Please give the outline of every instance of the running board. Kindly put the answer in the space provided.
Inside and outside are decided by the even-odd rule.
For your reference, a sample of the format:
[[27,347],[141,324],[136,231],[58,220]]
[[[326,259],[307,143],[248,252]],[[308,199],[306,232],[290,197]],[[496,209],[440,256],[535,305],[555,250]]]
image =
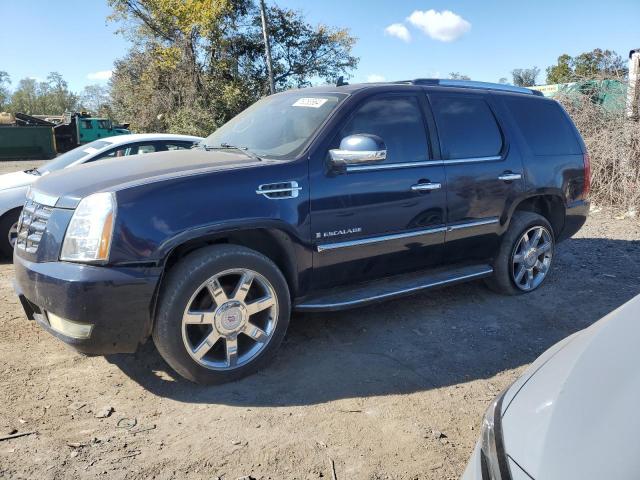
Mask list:
[[423,290],[455,284],[490,276],[493,272],[493,268],[488,265],[466,265],[466,266],[434,270],[403,275],[400,275],[353,286],[330,290],[316,294],[301,300],[299,304],[295,305],[295,310],[303,312],[344,310],[415,293]]

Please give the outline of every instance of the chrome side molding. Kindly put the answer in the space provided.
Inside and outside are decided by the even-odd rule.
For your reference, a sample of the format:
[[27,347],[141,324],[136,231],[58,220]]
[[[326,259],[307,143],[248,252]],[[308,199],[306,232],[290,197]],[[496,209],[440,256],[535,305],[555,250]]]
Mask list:
[[447,227],[447,231],[451,231],[487,225],[495,224],[499,223],[499,217],[492,217],[490,218],[468,222],[451,225]]
[[358,172],[369,171],[386,170],[404,168],[413,168],[444,165],[442,160],[435,160],[433,161],[410,162],[396,163],[389,163],[377,165],[350,165],[346,167],[346,172]]
[[361,246],[400,239],[445,232],[450,232],[463,229],[495,224],[499,223],[499,217],[491,217],[489,218],[446,226],[441,226],[433,228],[395,234],[391,234],[339,242],[333,243],[321,244],[316,246],[317,252],[321,252],[343,248],[347,248]]
[[503,158],[500,156],[490,156],[486,157],[466,158],[444,160],[445,165],[458,164],[477,163],[497,161]]
[[447,227],[443,226],[434,228],[396,234],[391,234],[354,240],[317,245],[317,251],[320,252],[342,248],[346,248],[372,244],[393,240],[445,232]]

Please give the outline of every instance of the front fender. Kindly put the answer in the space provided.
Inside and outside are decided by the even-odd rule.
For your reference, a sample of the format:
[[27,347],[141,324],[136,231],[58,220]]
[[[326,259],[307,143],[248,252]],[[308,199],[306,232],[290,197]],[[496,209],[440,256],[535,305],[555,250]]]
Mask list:
[[19,187],[4,190],[0,190],[0,217],[12,210],[19,208],[21,209],[25,202],[28,186],[23,186]]

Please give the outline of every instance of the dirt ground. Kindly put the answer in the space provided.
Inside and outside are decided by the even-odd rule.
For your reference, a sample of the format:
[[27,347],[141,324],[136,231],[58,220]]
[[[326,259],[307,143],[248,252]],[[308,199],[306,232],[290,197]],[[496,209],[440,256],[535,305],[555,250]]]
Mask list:
[[[460,476],[479,433],[480,417],[492,398],[518,376],[544,350],[562,338],[589,325],[640,292],[640,219],[617,219],[608,211],[594,212],[582,232],[559,246],[551,278],[541,290],[521,297],[503,297],[490,292],[479,282],[438,290],[366,308],[339,313],[295,316],[278,358],[267,370],[239,382],[217,387],[199,387],[174,376],[150,343],[133,356],[86,357],[76,354],[25,318],[11,287],[12,265],[6,261],[0,264],[0,436],[16,431],[36,433],[0,442],[0,478],[76,479],[92,477],[142,479],[332,479],[334,468],[336,479],[454,479]],[[32,166],[25,163],[0,164],[1,172]]]

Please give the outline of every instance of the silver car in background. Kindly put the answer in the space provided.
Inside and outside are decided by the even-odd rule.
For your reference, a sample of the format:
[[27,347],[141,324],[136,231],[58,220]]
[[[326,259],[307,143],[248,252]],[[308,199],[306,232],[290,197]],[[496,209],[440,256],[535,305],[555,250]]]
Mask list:
[[640,479],[640,319],[640,295],[588,328],[576,333],[553,346],[539,357],[518,380],[497,397],[485,414],[480,437],[462,480],[571,480]]
[[203,140],[201,137],[169,134],[131,134],[104,138],[78,147],[61,155],[37,168],[0,175],[0,256],[10,257],[17,234],[17,223],[28,188],[33,183],[41,176],[57,170],[103,159],[170,150],[187,149]]

